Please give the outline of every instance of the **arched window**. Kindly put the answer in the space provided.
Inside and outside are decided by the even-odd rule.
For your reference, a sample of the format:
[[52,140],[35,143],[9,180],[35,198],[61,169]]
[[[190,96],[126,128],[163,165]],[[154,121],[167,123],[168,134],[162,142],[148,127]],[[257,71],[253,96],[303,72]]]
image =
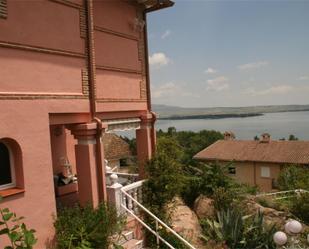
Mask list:
[[3,189],[11,188],[16,186],[15,172],[14,165],[13,157],[10,149],[8,145],[7,144],[0,140],[0,190]]

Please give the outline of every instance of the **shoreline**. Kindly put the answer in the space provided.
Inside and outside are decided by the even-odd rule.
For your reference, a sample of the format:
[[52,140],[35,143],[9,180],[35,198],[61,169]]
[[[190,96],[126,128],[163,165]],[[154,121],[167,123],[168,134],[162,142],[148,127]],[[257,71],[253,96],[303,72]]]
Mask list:
[[265,114],[261,113],[244,113],[242,114],[214,114],[196,115],[192,115],[176,116],[162,117],[158,117],[159,120],[181,120],[198,119],[216,119],[235,118],[244,118],[251,117],[262,116]]

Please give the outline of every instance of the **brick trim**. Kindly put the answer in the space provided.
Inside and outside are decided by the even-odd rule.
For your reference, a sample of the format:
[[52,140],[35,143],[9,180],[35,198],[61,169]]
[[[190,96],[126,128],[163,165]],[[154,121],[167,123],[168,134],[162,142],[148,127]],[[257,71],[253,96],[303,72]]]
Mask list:
[[114,71],[126,73],[138,74],[142,74],[142,71],[138,70],[130,69],[115,67],[111,67],[107,66],[96,65],[96,69],[101,70]]
[[6,19],[7,17],[7,0],[0,0],[0,18]]
[[89,80],[87,67],[86,69],[82,69],[82,91],[84,95],[89,96]]
[[100,99],[96,99],[96,102],[100,103],[111,102],[147,102],[146,100],[138,99],[118,99],[102,98],[98,98]]
[[44,99],[87,99],[88,97],[84,95],[77,95],[79,94],[73,95],[65,95],[47,94],[16,94],[4,93],[6,94],[1,93],[0,95],[0,99],[3,100],[25,100]]
[[78,8],[78,9],[82,7],[82,5],[72,2],[68,0],[49,0],[49,1],[65,5],[70,7],[77,8]]
[[46,48],[37,46],[26,45],[17,43],[8,42],[0,41],[0,47],[2,47],[18,49],[29,51],[44,53],[57,55],[74,57],[83,58],[87,57],[86,56],[85,54],[81,53],[74,52],[55,49]]
[[137,41],[139,40],[139,38],[132,35],[127,34],[115,31],[101,27],[97,26],[94,26],[94,30],[97,31],[106,33],[110,34],[124,38]]
[[82,38],[86,38],[87,27],[86,26],[86,12],[85,8],[80,8],[79,10],[80,26],[80,37]]

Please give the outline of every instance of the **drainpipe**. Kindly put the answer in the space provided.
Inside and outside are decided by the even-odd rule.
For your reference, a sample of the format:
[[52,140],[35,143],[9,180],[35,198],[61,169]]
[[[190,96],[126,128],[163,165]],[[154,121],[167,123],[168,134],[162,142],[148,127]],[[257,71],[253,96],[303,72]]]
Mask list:
[[144,31],[143,33],[144,37],[145,61],[146,79],[147,99],[147,107],[148,111],[152,114],[153,118],[151,126],[152,130],[151,137],[152,148],[152,152],[154,155],[156,148],[156,131],[154,125],[154,124],[157,119],[156,113],[152,112],[151,99],[151,94],[150,79],[149,60],[148,41],[147,21],[147,13],[144,9],[143,16],[145,22]]
[[144,41],[145,57],[145,61],[146,79],[147,97],[147,107],[150,112],[152,109],[151,104],[151,100],[150,83],[149,64],[148,57],[149,59],[148,48],[148,42],[147,25],[147,18],[146,11],[144,11],[143,14],[143,18],[145,22],[144,31],[143,33],[144,37]]
[[91,119],[97,123],[96,142],[96,151],[95,158],[96,156],[97,176],[98,187],[99,199],[101,201],[106,201],[107,199],[106,189],[105,172],[105,165],[103,159],[103,149],[101,139],[102,134],[102,130],[107,127],[104,127],[101,120],[96,117],[96,112],[95,89],[95,55],[94,51],[93,16],[93,0],[85,0],[86,4],[87,28],[87,40],[88,56],[87,56],[89,84],[89,99]]

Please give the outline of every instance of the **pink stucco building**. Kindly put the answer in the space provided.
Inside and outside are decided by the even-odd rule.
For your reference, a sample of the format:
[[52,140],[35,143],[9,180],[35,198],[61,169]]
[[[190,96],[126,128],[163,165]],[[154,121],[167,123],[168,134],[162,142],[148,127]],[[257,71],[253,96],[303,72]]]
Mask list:
[[[62,171],[61,158],[68,158],[78,178],[78,198],[81,203],[90,202],[95,205],[106,198],[104,163],[104,151],[101,141],[102,133],[122,126],[136,128],[138,158],[140,166],[140,177],[144,174],[143,163],[150,158],[154,150],[155,140],[155,132],[154,128],[155,116],[151,111],[147,46],[146,13],[173,5],[170,0],[40,0],[31,1],[0,0],[0,194],[5,198],[0,207],[9,207],[18,214],[26,217],[26,223],[37,231],[38,243],[37,248],[45,248],[53,236],[53,214],[57,214],[53,176]],[[4,246],[0,240],[0,247]]]

